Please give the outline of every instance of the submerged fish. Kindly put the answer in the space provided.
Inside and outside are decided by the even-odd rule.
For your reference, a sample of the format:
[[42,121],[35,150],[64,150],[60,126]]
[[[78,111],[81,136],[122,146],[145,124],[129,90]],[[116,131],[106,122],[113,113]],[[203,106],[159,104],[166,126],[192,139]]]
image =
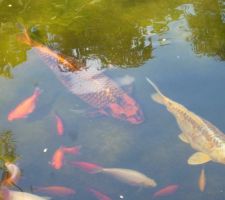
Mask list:
[[64,132],[64,129],[63,122],[60,116],[56,114],[55,113],[56,124],[57,132],[59,136],[62,136]]
[[123,182],[127,183],[131,185],[143,187],[154,187],[157,185],[155,181],[156,180],[154,180],[139,172],[134,170],[129,169],[115,168],[103,168],[98,171],[101,173],[102,173],[110,175],[119,180]]
[[99,172],[99,170],[100,172],[102,168],[101,166],[94,163],[86,162],[77,161],[74,161],[70,162],[71,165],[78,168],[82,169],[82,170],[91,174],[94,174]]
[[28,44],[36,50],[41,56],[50,68],[56,75],[57,77],[68,90],[79,97],[85,102],[90,105],[98,111],[98,113],[109,116],[119,119],[127,121],[133,124],[139,124],[143,122],[144,118],[142,111],[140,107],[136,101],[131,97],[113,81],[105,75],[98,70],[92,68],[81,70],[84,66],[74,59],[68,59],[68,58],[33,40],[29,36],[26,30],[24,30],[24,34],[22,39],[24,43]]
[[58,170],[61,169],[64,163],[64,155],[66,154],[70,154],[77,155],[80,151],[81,146],[77,146],[69,147],[62,146],[58,148],[53,155],[52,160],[50,163],[50,165],[54,168]]
[[21,172],[18,166],[12,163],[6,162],[5,165],[8,172],[8,174],[6,178],[7,179],[4,179],[2,184],[8,186],[10,186],[16,184],[19,179],[21,175]]
[[0,191],[0,197],[4,198],[2,199],[5,200],[48,200],[52,199],[48,197],[43,197],[36,195],[25,192],[21,192],[17,191],[9,190],[6,188],[1,188]]
[[217,128],[211,123],[192,112],[182,105],[170,99],[161,93],[157,87],[150,79],[146,78],[147,80],[153,87],[156,91],[158,92],[152,95],[152,99],[158,103],[162,104],[166,106],[169,112],[173,114],[182,132],[179,137],[182,141],[189,144],[194,149],[198,151],[195,153],[188,159],[188,164],[192,165],[196,165],[205,163],[211,160],[220,163],[225,164],[225,135]]
[[63,152],[64,153],[71,154],[75,155],[80,153],[80,150],[81,146],[75,146],[69,147],[61,146],[61,148]]
[[172,194],[176,192],[179,186],[175,184],[171,185],[170,185],[163,188],[153,194],[153,197],[158,197],[167,196]]
[[57,149],[53,155],[52,160],[50,163],[50,165],[54,168],[58,170],[62,168],[64,160],[64,152],[62,147],[61,147]]
[[204,168],[202,168],[200,174],[198,182],[198,185],[201,192],[204,192],[206,184],[206,179],[205,172]]
[[35,110],[37,100],[41,92],[39,88],[35,88],[33,95],[27,98],[23,101],[14,109],[8,114],[8,120],[11,121],[22,118],[25,118]]
[[77,192],[74,189],[62,186],[49,186],[47,187],[36,187],[35,186],[34,191],[46,193],[51,195],[52,193],[52,195],[63,196],[73,195]]
[[103,194],[103,193],[96,190],[92,188],[89,188],[88,191],[95,195],[96,198],[100,200],[110,200],[112,199],[105,194]]

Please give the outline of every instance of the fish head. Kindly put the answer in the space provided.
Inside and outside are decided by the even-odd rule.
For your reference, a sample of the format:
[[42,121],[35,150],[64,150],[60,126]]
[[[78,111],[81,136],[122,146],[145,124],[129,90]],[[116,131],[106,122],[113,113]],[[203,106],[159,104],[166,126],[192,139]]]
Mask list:
[[146,187],[156,187],[157,186],[157,182],[156,184],[155,180],[149,178],[149,179],[144,182],[143,185]]
[[108,105],[105,111],[110,115],[118,119],[125,120],[133,124],[139,124],[143,122],[144,121],[144,117],[143,113],[138,104],[135,100],[126,94],[123,94],[116,98],[116,100],[112,103],[108,104]]

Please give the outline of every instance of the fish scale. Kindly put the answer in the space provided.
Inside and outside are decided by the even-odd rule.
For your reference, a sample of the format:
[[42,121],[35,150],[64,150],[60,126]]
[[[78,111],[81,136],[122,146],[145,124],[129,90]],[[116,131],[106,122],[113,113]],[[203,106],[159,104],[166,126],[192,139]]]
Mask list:
[[[65,86],[73,93],[75,94],[79,94],[79,97],[92,106],[98,108],[102,108],[106,107],[109,103],[114,103],[116,102],[116,98],[121,96],[126,93],[125,92],[117,86],[117,84],[108,78],[100,72],[96,72],[96,70],[85,70],[83,73],[82,71],[74,72],[66,71],[68,72],[61,72],[58,67],[58,60],[41,52],[39,52],[45,61],[59,78],[64,85]],[[106,94],[106,88],[109,92],[109,95]],[[86,87],[86,86],[88,85],[88,91]],[[85,75],[82,74],[85,73]],[[78,83],[83,83],[81,84]],[[73,86],[78,86],[76,87]]]
[[132,98],[113,81],[100,71],[93,66],[91,67],[85,68],[85,65],[79,62],[75,59],[70,57],[65,56],[59,53],[52,50],[46,46],[31,39],[25,27],[23,31],[22,41],[35,49],[37,53],[41,56],[49,68],[55,73],[57,77],[66,88],[71,92],[79,97],[84,101],[93,107],[97,109],[100,113],[111,116],[118,119],[125,120],[133,124],[141,124],[144,120],[143,112],[137,102]]

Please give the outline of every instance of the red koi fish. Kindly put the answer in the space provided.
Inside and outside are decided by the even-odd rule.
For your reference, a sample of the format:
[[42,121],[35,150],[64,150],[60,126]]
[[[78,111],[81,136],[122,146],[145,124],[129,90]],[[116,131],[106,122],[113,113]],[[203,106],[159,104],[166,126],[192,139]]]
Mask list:
[[104,115],[111,116],[118,119],[127,121],[133,124],[141,124],[144,120],[143,112],[137,102],[131,97],[113,81],[105,75],[98,70],[92,68],[81,70],[84,66],[74,59],[68,59],[64,56],[52,50],[46,46],[31,39],[27,31],[28,30],[24,30],[24,34],[22,39],[24,43],[28,44],[36,50],[50,68],[56,75],[57,77],[66,88],[85,102],[94,108],[100,113]]
[[64,128],[62,119],[58,116],[60,115],[55,114],[56,124],[57,131],[59,136],[62,136],[64,132]]
[[166,187],[161,189],[153,194],[154,199],[155,198],[158,197],[167,196],[172,194],[176,192],[179,187],[178,185],[174,184],[172,185],[166,186]]
[[62,168],[64,160],[64,152],[62,147],[61,147],[57,149],[54,154],[52,158],[52,162],[51,160],[50,165],[54,168],[58,170]]
[[40,89],[39,88],[35,88],[33,95],[27,98],[23,101],[14,109],[8,114],[8,120],[11,121],[22,118],[25,118],[35,110],[36,104],[38,98],[41,93]]
[[49,194],[50,195],[65,196],[67,196],[76,194],[76,191],[74,189],[62,186],[50,186],[46,187],[35,187],[34,190],[35,191]]
[[64,153],[71,154],[75,155],[80,153],[80,150],[81,146],[77,146],[69,147],[62,146],[61,148]]
[[94,189],[90,188],[87,190],[92,193],[92,195],[93,193],[95,197],[100,200],[111,200],[111,198],[107,196],[107,195],[100,192]]
[[97,172],[101,171],[102,167],[96,164],[87,162],[73,161],[69,163],[71,164],[71,165],[84,171],[88,173],[92,174],[99,173]]

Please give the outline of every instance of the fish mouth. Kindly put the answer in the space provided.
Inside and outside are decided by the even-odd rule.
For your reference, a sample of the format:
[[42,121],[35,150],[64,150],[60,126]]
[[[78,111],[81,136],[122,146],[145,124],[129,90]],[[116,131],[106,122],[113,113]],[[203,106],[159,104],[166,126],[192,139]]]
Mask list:
[[130,117],[127,119],[130,123],[135,124],[140,124],[144,122],[144,116],[142,112],[143,111],[138,110],[140,111],[135,115],[131,117]]

